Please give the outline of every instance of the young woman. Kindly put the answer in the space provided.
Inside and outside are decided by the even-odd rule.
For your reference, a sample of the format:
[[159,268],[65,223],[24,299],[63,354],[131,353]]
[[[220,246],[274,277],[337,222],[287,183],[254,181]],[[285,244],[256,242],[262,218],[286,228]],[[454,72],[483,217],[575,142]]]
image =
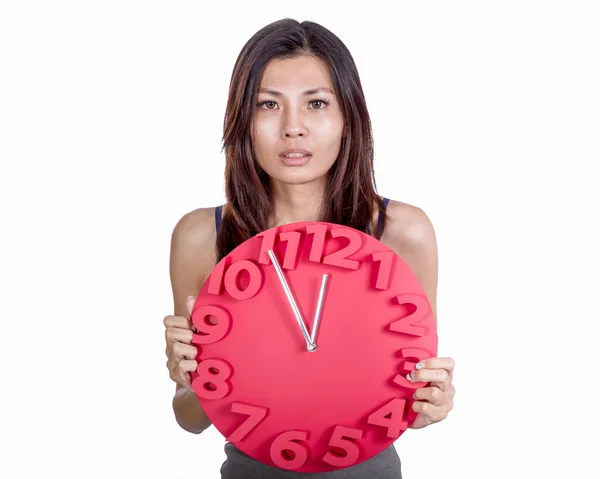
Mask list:
[[[345,225],[375,236],[395,251],[413,270],[426,292],[436,316],[437,250],[434,229],[424,211],[416,206],[382,197],[376,193],[373,169],[373,144],[370,120],[358,72],[349,51],[337,37],[319,24],[286,19],[270,24],[255,34],[243,48],[233,70],[224,124],[224,148],[226,155],[225,183],[227,203],[216,208],[202,208],[186,213],[175,226],[172,236],[170,268],[174,302],[174,314],[165,317],[167,366],[172,380],[177,383],[173,406],[178,425],[189,432],[200,433],[211,425],[191,387],[189,373],[196,369],[196,349],[191,343],[193,327],[189,319],[195,297],[216,263],[241,243],[266,229],[293,222],[324,221]],[[431,383],[417,390],[413,407],[418,415],[411,428],[418,429],[444,419],[452,408],[455,390],[452,384],[454,361],[450,358],[428,358],[410,379]],[[401,478],[401,463],[395,447],[391,446],[377,456],[347,469],[305,477],[338,479],[376,477],[382,479]],[[254,460],[228,442],[225,446],[227,458],[221,469],[222,478],[289,478],[306,476],[273,468]]]

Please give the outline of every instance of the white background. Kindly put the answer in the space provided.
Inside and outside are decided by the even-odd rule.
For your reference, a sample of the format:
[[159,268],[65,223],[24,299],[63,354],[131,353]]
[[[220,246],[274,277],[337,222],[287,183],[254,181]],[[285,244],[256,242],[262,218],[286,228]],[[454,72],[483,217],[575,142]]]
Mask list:
[[222,123],[232,67],[244,43],[260,28],[283,17],[317,21],[336,33],[348,46],[358,66],[374,128],[379,193],[424,208],[436,228],[439,250],[439,355],[455,358],[455,408],[444,422],[419,430],[408,430],[397,442],[405,479],[539,477],[596,477],[598,418],[598,314],[600,109],[600,14],[594,1],[410,2],[255,2],[107,1],[14,1],[0,3],[1,313],[1,477],[218,479],[225,441],[213,428],[198,437],[181,430],[173,418],[171,402],[175,387],[166,368],[163,317],[173,311],[168,269],[170,235],[177,220],[191,209],[223,203]]

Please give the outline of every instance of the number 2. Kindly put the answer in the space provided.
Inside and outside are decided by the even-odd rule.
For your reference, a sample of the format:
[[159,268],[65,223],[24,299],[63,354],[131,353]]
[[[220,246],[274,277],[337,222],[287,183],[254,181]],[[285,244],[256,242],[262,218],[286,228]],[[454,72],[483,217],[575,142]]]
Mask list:
[[414,325],[426,317],[430,309],[425,298],[415,294],[404,294],[404,295],[395,296],[397,301],[400,305],[407,303],[413,304],[416,306],[416,310],[411,314],[400,319],[390,324],[390,330],[396,332],[414,336],[424,336],[426,329]]
[[359,261],[348,259],[348,257],[357,252],[360,248],[362,243],[360,234],[356,231],[350,229],[340,228],[335,228],[329,231],[332,238],[344,237],[350,240],[349,244],[337,251],[331,253],[323,257],[323,253],[327,229],[326,225],[312,225],[306,228],[308,234],[313,234],[314,236],[309,258],[310,261],[321,262],[324,264],[331,265],[354,270],[357,270],[359,266]]

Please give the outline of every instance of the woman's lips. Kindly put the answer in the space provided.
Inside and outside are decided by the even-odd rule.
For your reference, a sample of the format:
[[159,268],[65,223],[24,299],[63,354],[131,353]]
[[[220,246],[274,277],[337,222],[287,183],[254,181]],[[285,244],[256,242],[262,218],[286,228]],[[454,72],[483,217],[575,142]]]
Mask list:
[[301,166],[305,164],[309,161],[312,156],[313,155],[304,155],[306,156],[298,157],[292,157],[280,156],[280,159],[284,165],[289,166]]

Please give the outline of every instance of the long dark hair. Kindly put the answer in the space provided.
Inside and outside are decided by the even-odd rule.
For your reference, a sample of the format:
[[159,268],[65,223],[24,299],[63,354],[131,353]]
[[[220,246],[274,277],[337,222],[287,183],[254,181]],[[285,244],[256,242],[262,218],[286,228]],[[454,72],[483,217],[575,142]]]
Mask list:
[[272,206],[268,174],[259,166],[256,159],[250,133],[261,76],[268,63],[274,59],[286,59],[308,54],[322,59],[329,67],[346,125],[346,135],[342,137],[339,155],[328,173],[324,199],[320,212],[320,220],[348,226],[379,238],[372,222],[376,208],[383,217],[381,232],[385,227],[386,218],[383,201],[377,193],[373,167],[374,149],[371,123],[359,75],[351,53],[339,38],[323,26],[311,21],[300,22],[287,18],[268,24],[252,36],[242,49],[233,68],[223,128],[223,148],[225,152],[225,192],[227,200],[216,244],[218,262],[244,241],[267,229]]

